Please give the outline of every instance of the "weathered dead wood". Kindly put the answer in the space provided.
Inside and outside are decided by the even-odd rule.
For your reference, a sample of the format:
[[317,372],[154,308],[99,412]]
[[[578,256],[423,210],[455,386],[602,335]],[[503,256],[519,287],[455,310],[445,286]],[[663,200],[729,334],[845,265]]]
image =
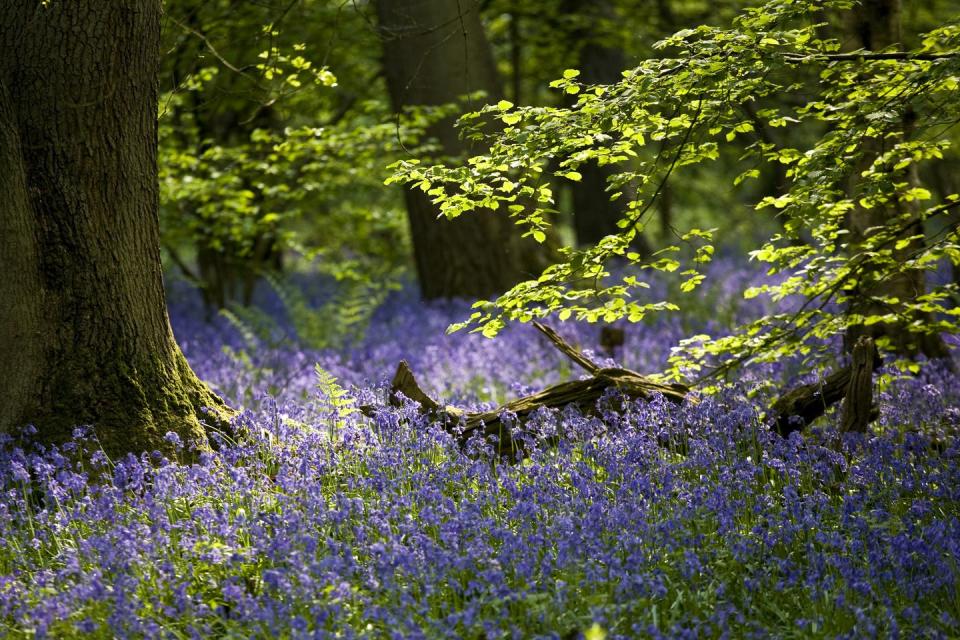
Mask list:
[[[852,378],[857,377],[856,389],[861,389],[865,380],[868,385],[872,385],[872,373],[882,365],[882,361],[872,340],[868,338],[869,346],[857,342],[860,351],[854,350],[854,358],[851,364],[841,368],[819,381],[796,387],[788,391],[775,401],[771,407],[770,416],[770,424],[777,433],[785,437],[795,431],[799,431],[824,414],[827,409],[843,399],[851,388]],[[851,376],[854,368],[867,362],[865,353],[869,348],[869,365],[855,376]]]
[[405,397],[418,403],[424,411],[431,412],[437,411],[442,408],[438,403],[428,396],[419,386],[406,360],[401,360],[391,383],[391,387],[390,400],[391,404],[397,405],[399,400],[396,393],[401,392]]
[[850,379],[846,389],[841,425],[841,432],[852,432],[865,433],[869,423],[877,418],[879,411],[873,404],[873,374],[876,349],[873,339],[867,336],[861,336],[853,347]]
[[[629,369],[600,367],[548,327],[536,321],[535,326],[563,353],[590,374],[589,378],[565,382],[550,386],[542,391],[510,401],[490,411],[470,412],[448,405],[442,405],[427,394],[420,386],[406,361],[400,362],[391,384],[390,403],[400,407],[404,398],[417,402],[422,412],[433,414],[463,445],[475,435],[494,436],[499,454],[506,455],[523,451],[523,445],[514,439],[513,425],[504,423],[503,416],[509,415],[518,424],[523,424],[531,414],[541,408],[558,409],[573,405],[585,413],[594,413],[598,400],[610,389],[616,389],[629,398],[648,400],[658,393],[678,405],[687,400],[690,389],[682,384],[662,384]],[[842,423],[843,431],[865,431],[868,423],[876,418],[877,410],[872,404],[872,373],[883,364],[872,339],[863,336],[858,342],[854,350],[851,364],[841,368],[821,380],[791,389],[774,402],[770,409],[768,425],[782,436],[801,430],[823,414],[829,407],[846,398]],[[373,412],[372,408],[364,407],[365,412]]]
[[533,326],[543,333],[559,350],[584,369],[590,374],[595,375],[601,370],[600,366],[590,360],[577,349],[565,341],[551,328],[537,321],[533,321]]
[[572,404],[585,413],[593,412],[599,399],[610,389],[617,389],[627,397],[637,399],[649,399],[659,393],[677,405],[686,399],[689,389],[684,385],[658,383],[636,372],[621,368],[603,368],[591,361],[551,329],[539,323],[534,324],[562,352],[591,374],[590,378],[559,383],[534,394],[515,399],[489,411],[479,412],[466,412],[455,407],[442,405],[428,396],[419,385],[407,362],[401,360],[391,385],[390,402],[398,407],[402,401],[400,395],[418,402],[424,412],[432,413],[441,418],[449,431],[456,434],[462,443],[478,434],[496,437],[499,453],[508,454],[522,449],[522,445],[514,440],[511,426],[502,422],[501,415],[513,415],[521,425],[532,412],[542,408],[561,409]]
[[503,423],[501,417],[506,414],[515,416],[518,423],[523,423],[531,413],[541,408],[560,409],[572,404],[585,413],[594,412],[597,400],[609,389],[616,388],[629,398],[649,399],[658,392],[677,405],[685,400],[689,389],[681,385],[667,385],[654,382],[638,373],[626,369],[616,368],[601,369],[591,378],[560,383],[549,387],[540,392],[508,402],[490,411],[478,412],[467,412],[449,405],[443,406],[428,396],[421,388],[406,361],[401,361],[391,385],[390,403],[397,407],[401,405],[403,396],[419,403],[423,411],[434,414],[443,421],[448,431],[456,434],[462,443],[478,434],[496,437],[499,453],[508,454],[523,448],[514,440],[511,426]]

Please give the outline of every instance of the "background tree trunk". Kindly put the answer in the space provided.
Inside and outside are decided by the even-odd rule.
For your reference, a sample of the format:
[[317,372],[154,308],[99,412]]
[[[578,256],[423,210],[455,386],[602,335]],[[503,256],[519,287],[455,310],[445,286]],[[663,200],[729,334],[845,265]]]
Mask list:
[[[183,275],[200,289],[208,322],[222,310],[232,305],[251,306],[257,282],[267,273],[282,271],[282,250],[273,232],[259,232],[252,239],[253,248],[217,233],[215,223],[198,224],[191,239],[196,251],[196,266],[192,269],[178,256],[174,259]],[[196,129],[196,137],[184,135],[184,146],[188,148],[197,142],[193,152],[199,157],[212,146],[233,147],[244,144],[256,128],[274,132],[283,130],[283,123],[274,106],[267,104],[271,98],[261,86],[251,86],[252,75],[233,72],[224,75],[212,89],[203,92],[183,90],[185,108],[172,110],[177,128],[190,129],[192,124]],[[211,8],[210,25],[205,25],[202,10],[207,0],[180,1],[166,5],[164,17],[173,24],[173,29],[180,37],[160,45],[168,48],[160,71],[162,87],[164,76],[176,87],[209,66],[205,39],[208,27],[214,30],[221,25],[228,7]],[[238,29],[229,51],[217,50],[231,59],[242,59],[239,51],[255,49],[257,44]],[[241,172],[242,188],[255,194],[254,201],[259,204],[264,195],[256,182]],[[202,222],[203,218],[195,203],[192,215]],[[173,256],[173,249],[167,244],[164,248]],[[220,96],[212,100],[211,94]],[[248,51],[246,57],[253,57]]]
[[[492,53],[480,20],[478,3],[447,0],[377,0],[377,9],[384,45],[384,68],[393,105],[398,111],[408,106],[448,104],[478,89],[486,92],[485,102],[497,102],[502,93]],[[487,297],[504,291],[521,280],[537,277],[548,263],[544,247],[529,239],[520,239],[521,231],[504,212],[476,212],[450,220],[438,220],[439,210],[421,190],[408,189],[405,194],[418,277],[424,298],[458,297]],[[460,138],[449,119],[432,126],[428,133],[437,138],[445,155],[458,157],[469,149]]]
[[3,213],[0,223],[0,262],[4,275],[0,282],[0,382],[0,432],[28,423],[36,424],[40,441],[60,442],[69,438],[75,424],[92,424],[107,453],[163,449],[167,430],[192,439],[206,435],[199,419],[202,407],[223,408],[222,403],[194,375],[175,342],[167,316],[159,256],[157,153],[157,72],[159,56],[160,0],[53,0],[45,6],[38,0],[0,0],[0,48],[0,185]]
[[[616,45],[616,38],[610,33],[617,23],[613,5],[607,0],[565,0],[563,9],[574,22],[574,27],[568,38],[579,46],[578,68],[581,72],[580,81],[592,84],[612,84],[622,79],[621,72],[630,66],[622,48]],[[635,188],[621,188],[622,194],[617,200],[611,201],[612,191],[607,190],[610,177],[619,171],[612,165],[600,166],[591,162],[580,166],[578,170],[582,176],[582,181],[571,185],[574,214],[574,228],[579,245],[594,245],[606,236],[618,234],[622,231],[616,223],[627,213],[627,206],[635,195]],[[643,235],[638,233],[633,242],[634,248],[646,256],[651,251]]]
[[852,30],[856,40],[856,46],[873,51],[879,51],[891,45],[901,41],[901,0],[862,0],[858,9],[850,14],[853,20]]
[[[861,48],[872,51],[880,51],[901,41],[901,0],[863,0],[859,8],[851,13],[851,21],[848,27],[852,48]],[[949,359],[951,353],[938,334],[919,335],[912,333],[899,322],[850,327],[845,339],[847,349],[851,350],[861,337],[885,338],[893,350],[902,355],[914,355],[921,352],[929,357]],[[869,300],[871,296],[881,295],[894,296],[903,301],[912,301],[926,292],[926,275],[922,270],[905,270],[880,283],[863,282],[857,294],[861,298],[850,305],[850,311],[866,315],[884,315],[892,310]],[[866,238],[869,229],[890,224],[892,219],[909,212],[901,208],[906,205],[895,204],[888,208],[880,207],[865,209],[858,206],[850,213],[849,224],[852,241],[859,242]],[[855,192],[857,177],[884,151],[882,140],[870,137],[862,142],[865,152],[864,157],[853,173],[851,180],[851,192]],[[922,222],[916,216],[916,223],[908,226],[902,233],[904,239],[923,232]],[[914,241],[894,253],[905,257],[917,249],[922,239]],[[905,113],[903,125],[903,136],[908,137],[911,133],[913,113]],[[915,184],[919,180],[914,166],[904,178]]]

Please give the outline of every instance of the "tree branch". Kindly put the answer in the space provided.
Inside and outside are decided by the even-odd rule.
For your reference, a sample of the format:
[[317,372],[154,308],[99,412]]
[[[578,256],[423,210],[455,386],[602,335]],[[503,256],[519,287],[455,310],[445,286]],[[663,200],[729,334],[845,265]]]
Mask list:
[[839,61],[863,61],[884,60],[907,61],[933,61],[956,58],[960,57],[960,51],[937,53],[891,52],[878,52],[862,51],[860,52],[830,54],[826,53],[808,54],[809,55],[787,53],[784,57],[788,62]]
[[551,328],[535,320],[532,324],[540,331],[564,354],[585,370],[592,375],[596,375],[603,368],[590,360],[574,347],[565,341]]

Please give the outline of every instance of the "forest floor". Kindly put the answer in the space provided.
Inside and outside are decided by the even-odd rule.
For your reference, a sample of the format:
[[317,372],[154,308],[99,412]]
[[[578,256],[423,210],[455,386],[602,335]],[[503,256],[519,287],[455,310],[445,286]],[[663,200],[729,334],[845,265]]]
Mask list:
[[[463,452],[448,432],[412,407],[392,408],[385,403],[387,385],[399,360],[406,359],[432,397],[464,408],[485,408],[582,374],[531,326],[509,328],[495,340],[444,330],[467,313],[468,303],[424,304],[409,289],[394,294],[374,314],[365,334],[350,345],[328,350],[303,344],[289,318],[260,333],[236,317],[205,324],[196,294],[173,288],[170,307],[178,340],[196,372],[242,412],[236,422],[244,437],[222,436],[218,451],[181,464],[150,455],[110,461],[100,453],[79,463],[70,448],[96,450],[95,434],[81,428],[67,451],[24,451],[8,438],[0,449],[0,637],[446,638],[957,637],[960,624],[960,381],[936,364],[910,375],[886,367],[876,379],[880,417],[868,435],[837,438],[835,409],[805,432],[784,439],[768,431],[761,415],[786,384],[799,382],[795,361],[750,367],[719,393],[683,405],[602,398],[597,412],[543,411],[519,430],[533,453],[518,463],[491,456],[489,442],[475,441]],[[567,323],[553,326],[596,361],[650,373],[663,370],[672,345],[692,333],[717,333],[758,312],[762,302],[736,300],[732,294],[761,276],[737,263],[720,261],[696,310],[625,328],[624,345],[604,353],[596,326]],[[171,439],[188,460],[191,446]],[[368,418],[356,409],[363,404],[376,408]]]

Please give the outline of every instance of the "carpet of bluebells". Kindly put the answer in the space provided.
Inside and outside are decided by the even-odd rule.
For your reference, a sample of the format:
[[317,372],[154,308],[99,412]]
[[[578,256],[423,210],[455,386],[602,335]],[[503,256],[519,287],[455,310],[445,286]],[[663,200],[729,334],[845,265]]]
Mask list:
[[[543,411],[521,428],[527,441],[549,443],[517,463],[490,456],[488,443],[475,442],[465,451],[413,407],[384,407],[385,388],[399,359],[407,359],[431,395],[462,407],[484,407],[580,374],[529,326],[512,327],[494,341],[462,333],[444,335],[448,324],[465,316],[467,304],[423,305],[410,288],[393,295],[375,314],[362,340],[338,349],[306,349],[281,328],[276,339],[253,344],[223,318],[205,324],[196,294],[173,286],[171,308],[176,335],[195,370],[242,412],[236,422],[244,437],[222,436],[217,452],[190,456],[194,444],[168,437],[190,462],[174,462],[155,454],[111,460],[98,451],[94,432],[78,427],[75,441],[58,450],[23,449],[9,436],[0,445],[0,637],[299,638],[658,638],[747,637],[946,638],[960,634],[960,382],[934,364],[913,375],[887,370],[877,385],[882,416],[870,435],[836,438],[834,411],[803,435],[784,440],[765,429],[762,412],[785,380],[797,381],[790,363],[751,368],[722,392],[683,406],[603,397],[595,414]],[[715,332],[759,310],[759,301],[739,302],[734,294],[755,276],[734,262],[719,261],[700,311],[626,327],[626,343],[611,355],[600,351],[597,326],[557,325],[563,335],[602,362],[607,358],[642,372],[662,371],[671,346],[691,332]],[[372,418],[354,410],[359,404],[376,407]]]

